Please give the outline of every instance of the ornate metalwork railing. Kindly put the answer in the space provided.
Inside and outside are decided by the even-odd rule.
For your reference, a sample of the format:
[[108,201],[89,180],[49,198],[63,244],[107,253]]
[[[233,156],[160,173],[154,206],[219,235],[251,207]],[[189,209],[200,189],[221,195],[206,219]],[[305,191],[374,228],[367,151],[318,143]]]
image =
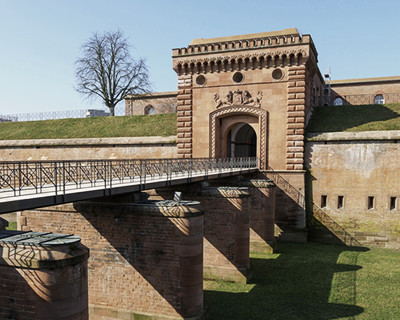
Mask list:
[[37,161],[15,162],[0,162],[0,198],[11,197],[49,192],[55,192],[55,195],[63,194],[74,189],[78,189],[98,187],[111,188],[115,185],[120,185],[126,183],[144,183],[158,179],[168,181],[174,178],[185,177],[190,178],[197,174],[221,173],[243,169],[258,168],[258,158],[237,158],[215,159],[206,158],[188,159],[134,160],[90,160],[68,161]]

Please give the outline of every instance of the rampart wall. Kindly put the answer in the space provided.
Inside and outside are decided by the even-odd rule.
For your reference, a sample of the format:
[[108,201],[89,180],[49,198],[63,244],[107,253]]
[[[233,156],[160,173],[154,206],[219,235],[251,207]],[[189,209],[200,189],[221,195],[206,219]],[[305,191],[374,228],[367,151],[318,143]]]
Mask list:
[[312,197],[315,204],[321,208],[342,227],[362,243],[375,246],[392,247],[400,248],[400,181],[397,176],[400,169],[400,149],[398,143],[400,139],[400,131],[377,131],[373,132],[325,133],[308,137],[306,145],[306,166],[310,171],[309,182],[312,186]]
[[0,141],[0,161],[17,161],[40,160],[75,160],[98,159],[141,159],[139,158],[152,159],[177,158],[176,136],[168,137],[140,137],[118,138],[91,138],[69,139],[48,139],[26,140],[6,140]]
[[135,96],[130,95],[126,96],[125,101],[125,115],[129,116],[132,115],[157,114],[174,113],[176,112],[177,104],[177,91],[170,92],[160,92],[148,94],[139,95]]

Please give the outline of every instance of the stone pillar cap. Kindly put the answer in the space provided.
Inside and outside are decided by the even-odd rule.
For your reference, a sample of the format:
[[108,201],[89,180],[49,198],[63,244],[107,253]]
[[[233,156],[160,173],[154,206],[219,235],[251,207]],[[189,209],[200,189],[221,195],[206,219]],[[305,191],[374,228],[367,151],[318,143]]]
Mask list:
[[0,246],[4,244],[8,244],[26,246],[53,246],[68,245],[81,242],[81,237],[75,235],[71,235],[51,233],[40,232],[24,231],[0,231]]
[[52,269],[75,265],[85,260],[89,257],[89,250],[80,243],[81,239],[79,236],[62,234],[26,231],[0,231],[0,265],[8,266],[17,268],[40,269]]

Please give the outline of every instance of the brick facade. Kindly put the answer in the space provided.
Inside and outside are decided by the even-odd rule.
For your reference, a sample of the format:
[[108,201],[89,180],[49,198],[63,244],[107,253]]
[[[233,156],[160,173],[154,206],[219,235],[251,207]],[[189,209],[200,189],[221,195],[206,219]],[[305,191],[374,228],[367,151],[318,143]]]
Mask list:
[[89,271],[89,292],[90,314],[93,318],[107,317],[111,319],[124,319],[131,317],[149,315],[162,319],[176,319],[201,317],[203,305],[202,283],[203,279],[203,215],[201,211],[191,206],[166,207],[153,205],[138,205],[112,202],[80,202],[75,204],[69,204],[22,212],[19,223],[23,230],[33,229],[48,232],[74,233],[82,237],[82,243],[92,250],[88,263]]
[[249,226],[250,200],[248,188],[230,187],[203,187],[199,184],[193,184],[188,186],[156,189],[147,191],[151,199],[161,200],[166,199],[172,199],[174,191],[178,190],[182,192],[182,197],[199,201],[201,208],[204,212],[204,279],[221,280],[245,283],[251,275],[250,269],[249,250]]
[[125,98],[125,115],[128,116],[134,115],[157,114],[176,113],[177,101],[177,94],[176,90],[171,92],[160,92],[148,94],[137,95],[133,96],[128,94]]
[[10,231],[3,231],[0,236],[4,240],[0,245],[0,319],[17,319],[26,320],[30,319],[41,320],[88,320],[88,272],[87,267],[88,249],[78,243],[49,246],[8,243],[6,237],[14,233]]

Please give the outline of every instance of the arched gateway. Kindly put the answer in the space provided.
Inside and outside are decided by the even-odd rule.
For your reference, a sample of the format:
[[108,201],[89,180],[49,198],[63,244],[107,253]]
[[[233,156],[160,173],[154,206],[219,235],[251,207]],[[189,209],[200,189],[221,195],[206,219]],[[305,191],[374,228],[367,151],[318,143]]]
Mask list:
[[[210,136],[210,156],[214,158],[217,157],[239,157],[256,156],[262,159],[266,159],[266,140],[267,112],[259,108],[241,105],[224,107],[211,112],[209,117],[210,129],[209,138]],[[262,162],[262,166],[266,165]]]
[[295,28],[280,31],[229,37],[193,40],[187,48],[173,49],[173,67],[178,75],[177,114],[178,136],[178,156],[182,158],[211,157],[232,157],[246,155],[255,155],[260,158],[261,169],[273,168],[278,170],[291,171],[302,170],[304,159],[304,132],[307,116],[310,112],[314,93],[322,92],[323,80],[317,68],[317,54],[310,35],[300,35]]

